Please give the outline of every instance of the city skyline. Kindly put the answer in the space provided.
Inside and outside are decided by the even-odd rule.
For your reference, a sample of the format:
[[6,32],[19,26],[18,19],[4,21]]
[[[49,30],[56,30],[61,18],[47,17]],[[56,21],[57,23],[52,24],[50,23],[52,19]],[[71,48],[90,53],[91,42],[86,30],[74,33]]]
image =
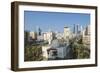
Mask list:
[[60,32],[64,32],[63,31],[64,26],[66,26],[70,27],[73,32],[73,28],[74,24],[78,24],[84,27],[86,27],[89,23],[90,25],[90,14],[76,13],[69,13],[55,12],[47,12],[33,11],[24,11],[24,18],[25,30],[30,31],[37,31],[37,28],[39,28],[43,31],[41,32],[47,32],[48,30]]

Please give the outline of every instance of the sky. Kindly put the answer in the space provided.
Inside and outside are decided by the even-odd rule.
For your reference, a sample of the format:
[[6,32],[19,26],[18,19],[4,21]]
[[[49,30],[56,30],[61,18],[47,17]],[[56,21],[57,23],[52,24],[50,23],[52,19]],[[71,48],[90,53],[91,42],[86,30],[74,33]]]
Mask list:
[[74,24],[78,24],[84,27],[85,27],[90,24],[90,14],[76,13],[70,13],[56,12],[47,12],[33,11],[24,11],[24,28],[25,26],[24,30],[31,31],[37,31],[37,28],[39,28],[43,31],[42,32],[52,31],[57,32],[63,32],[64,26],[66,26],[70,28],[72,31],[73,29]]

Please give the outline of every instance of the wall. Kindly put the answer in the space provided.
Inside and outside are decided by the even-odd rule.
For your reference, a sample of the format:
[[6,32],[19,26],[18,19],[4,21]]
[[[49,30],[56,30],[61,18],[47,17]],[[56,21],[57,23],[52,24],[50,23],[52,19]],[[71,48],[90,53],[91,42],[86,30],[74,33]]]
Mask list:
[[[0,0],[0,73],[14,73],[14,72],[10,70],[10,62],[11,56],[10,58],[11,50],[11,37],[10,39],[11,35],[11,14],[10,10],[11,8],[10,3],[15,0]],[[47,70],[33,71],[26,71],[25,73],[34,73],[32,72],[37,73],[43,73],[41,72],[46,73],[54,73],[58,72],[61,73],[59,72],[66,73],[76,73],[74,72],[79,73],[99,73],[100,71],[100,61],[99,63],[98,67],[94,67],[82,68],[64,69]],[[53,3],[72,4],[91,5],[98,6],[98,10],[99,12],[97,13],[100,13],[100,4],[99,6],[100,0],[20,0],[23,1],[35,1],[46,2],[50,3],[49,2]],[[98,46],[98,52],[100,52],[100,46]],[[98,14],[98,20],[100,17],[99,18],[100,14]],[[98,37],[100,37],[100,35],[98,32]],[[100,60],[100,56],[98,59],[99,62]],[[100,26],[100,25],[98,25],[98,29]],[[97,30],[100,31],[100,29]],[[100,41],[98,41],[99,44]],[[100,55],[100,53],[97,54]],[[99,21],[98,24],[100,23]],[[98,39],[99,40],[100,40],[100,38]],[[21,72],[23,73],[25,72]]]

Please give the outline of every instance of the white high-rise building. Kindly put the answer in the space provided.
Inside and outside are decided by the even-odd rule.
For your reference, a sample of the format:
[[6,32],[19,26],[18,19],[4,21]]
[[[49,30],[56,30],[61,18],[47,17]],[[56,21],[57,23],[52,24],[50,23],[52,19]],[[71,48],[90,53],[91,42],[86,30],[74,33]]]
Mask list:
[[83,28],[81,24],[80,29],[80,34],[82,34]]

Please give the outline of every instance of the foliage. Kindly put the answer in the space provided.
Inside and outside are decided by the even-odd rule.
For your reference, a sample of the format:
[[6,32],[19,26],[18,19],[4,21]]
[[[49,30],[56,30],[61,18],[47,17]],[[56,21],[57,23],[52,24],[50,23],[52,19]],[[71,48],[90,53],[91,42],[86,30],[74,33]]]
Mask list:
[[73,58],[76,59],[83,59],[91,57],[90,56],[90,48],[88,46],[90,45],[85,45],[82,43],[82,39],[80,38],[77,42],[75,39],[71,39],[70,42],[70,48],[74,49],[73,50]]
[[43,59],[42,54],[42,47],[38,45],[37,47],[37,45],[35,46],[31,45],[31,46],[26,45],[28,46],[25,46],[25,51],[24,60],[27,61],[41,61]]

